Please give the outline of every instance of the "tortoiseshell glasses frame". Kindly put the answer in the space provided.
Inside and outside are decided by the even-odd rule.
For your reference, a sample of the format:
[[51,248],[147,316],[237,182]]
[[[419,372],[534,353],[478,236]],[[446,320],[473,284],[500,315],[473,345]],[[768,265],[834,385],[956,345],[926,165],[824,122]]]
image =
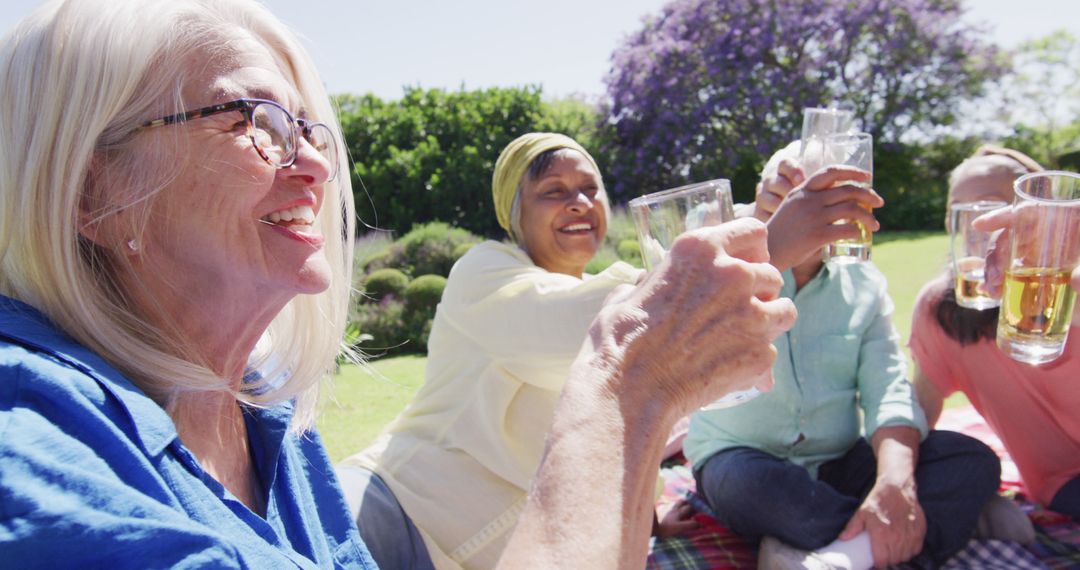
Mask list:
[[277,102],[263,99],[242,98],[228,102],[170,115],[143,123],[138,129],[147,129],[181,123],[191,120],[233,111],[239,111],[247,122],[248,134],[257,153],[268,163],[280,169],[290,167],[296,160],[300,137],[307,141],[328,163],[330,170],[328,181],[335,179],[339,172],[338,143],[330,128],[323,123],[297,119]]

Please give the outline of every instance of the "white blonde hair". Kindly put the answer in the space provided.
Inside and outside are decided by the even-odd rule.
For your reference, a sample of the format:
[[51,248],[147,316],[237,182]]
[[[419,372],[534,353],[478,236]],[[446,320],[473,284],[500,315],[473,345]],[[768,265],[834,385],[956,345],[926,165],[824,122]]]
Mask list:
[[[0,219],[0,293],[35,306],[59,328],[110,362],[170,412],[184,393],[230,390],[229,381],[213,373],[199,355],[186,350],[176,331],[155,326],[137,310],[116,277],[125,261],[80,236],[80,209],[102,192],[124,192],[119,208],[153,198],[177,172],[160,172],[146,164],[170,164],[133,133],[143,121],[184,110],[180,94],[188,58],[217,48],[223,38],[245,32],[268,49],[287,81],[295,87],[309,116],[328,125],[340,139],[341,130],[330,101],[310,59],[291,32],[254,0],[54,0],[38,9],[0,41]],[[351,279],[354,212],[348,172],[325,185],[323,207],[316,223],[325,238],[324,251],[332,269],[331,286],[321,294],[296,296],[272,321],[251,364],[262,368],[269,382],[236,396],[256,406],[295,400],[294,430],[312,426],[321,383],[334,368],[345,330]],[[146,217],[131,223],[136,235],[147,222]],[[344,145],[339,145],[339,164],[346,164]],[[287,372],[287,382],[273,381]]]

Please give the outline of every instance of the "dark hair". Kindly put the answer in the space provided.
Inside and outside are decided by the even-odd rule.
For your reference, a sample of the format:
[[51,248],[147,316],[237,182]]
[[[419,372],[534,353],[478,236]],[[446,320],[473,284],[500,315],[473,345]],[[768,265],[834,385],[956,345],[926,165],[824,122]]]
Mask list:
[[959,342],[961,346],[974,344],[983,339],[992,340],[996,339],[996,334],[999,309],[995,308],[983,310],[968,309],[957,304],[954,289],[949,281],[945,281],[943,290],[936,296],[938,300],[935,310],[935,314],[938,322],[947,336]]
[[539,180],[550,168],[557,153],[564,150],[572,150],[565,147],[560,147],[547,150],[536,156],[529,165],[526,171],[526,178],[531,181]]
[[[947,336],[957,341],[963,346],[976,343],[983,339],[995,340],[999,309],[975,310],[962,307],[956,303],[955,291],[950,280],[945,280],[943,290],[936,295],[938,300],[935,310],[937,320]],[[984,144],[977,149],[974,154],[954,169],[950,175],[950,191],[962,173],[965,166],[974,158],[1000,156],[1010,159],[1028,173],[1042,171],[1042,166],[1022,152],[996,145]],[[1014,176],[1019,177],[1021,172],[1014,172]]]

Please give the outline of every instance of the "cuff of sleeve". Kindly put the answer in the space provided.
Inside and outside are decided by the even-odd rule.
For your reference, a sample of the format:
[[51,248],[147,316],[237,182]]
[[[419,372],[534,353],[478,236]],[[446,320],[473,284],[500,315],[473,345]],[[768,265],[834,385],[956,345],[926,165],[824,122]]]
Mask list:
[[881,407],[874,418],[868,416],[865,421],[866,438],[869,440],[880,427],[905,426],[914,428],[920,433],[920,442],[928,436],[929,428],[924,413],[919,406],[898,406]]

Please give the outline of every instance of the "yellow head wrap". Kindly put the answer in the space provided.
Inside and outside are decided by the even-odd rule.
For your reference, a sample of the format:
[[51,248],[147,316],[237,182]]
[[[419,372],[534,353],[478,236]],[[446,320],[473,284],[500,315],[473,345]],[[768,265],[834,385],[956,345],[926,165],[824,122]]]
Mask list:
[[511,227],[511,212],[514,198],[521,179],[531,163],[541,154],[549,150],[567,148],[579,152],[587,158],[599,176],[600,171],[593,157],[573,139],[563,134],[534,132],[523,135],[510,142],[502,151],[495,165],[492,181],[492,191],[494,206],[500,226],[509,232]]

